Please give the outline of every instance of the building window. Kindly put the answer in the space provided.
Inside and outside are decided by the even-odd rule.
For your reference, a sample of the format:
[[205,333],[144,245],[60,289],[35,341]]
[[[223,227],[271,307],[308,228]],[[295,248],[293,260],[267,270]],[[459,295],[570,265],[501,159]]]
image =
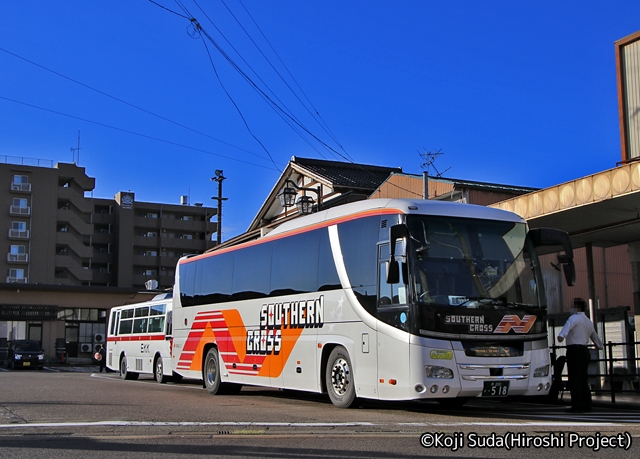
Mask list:
[[157,237],[158,233],[156,232],[146,232],[145,236],[148,237]]
[[145,251],[144,255],[147,256],[156,257],[157,255],[157,251],[153,251],[150,250],[146,251]]
[[12,222],[12,229],[18,231],[26,231],[26,222],[14,222],[16,221]]
[[13,175],[13,181],[11,185],[11,191],[24,191],[28,192],[31,191],[31,186],[28,182],[28,176],[24,175]]
[[24,277],[24,269],[15,269],[11,268],[13,269],[9,269],[9,277],[13,278],[14,279],[23,279]]
[[10,252],[13,255],[17,255],[26,253],[26,250],[24,245],[11,245]]
[[10,262],[28,262],[28,257],[26,253],[26,247],[23,245],[10,245],[10,252],[8,255],[7,260]]
[[15,207],[24,208],[28,207],[27,200],[28,199],[22,198],[13,198],[13,206]]
[[156,270],[147,269],[142,271],[142,274],[146,276],[154,276],[158,273],[157,272]]

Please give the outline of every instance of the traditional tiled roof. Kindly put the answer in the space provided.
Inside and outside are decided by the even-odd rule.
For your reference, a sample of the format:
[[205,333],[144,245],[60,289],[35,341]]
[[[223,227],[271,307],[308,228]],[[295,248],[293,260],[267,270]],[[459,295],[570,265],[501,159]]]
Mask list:
[[388,178],[391,173],[402,173],[402,168],[397,168],[368,165],[334,161],[304,158],[293,157],[291,161],[318,176],[323,178],[332,183],[334,188],[348,188],[354,190],[368,190],[372,191],[376,189]]

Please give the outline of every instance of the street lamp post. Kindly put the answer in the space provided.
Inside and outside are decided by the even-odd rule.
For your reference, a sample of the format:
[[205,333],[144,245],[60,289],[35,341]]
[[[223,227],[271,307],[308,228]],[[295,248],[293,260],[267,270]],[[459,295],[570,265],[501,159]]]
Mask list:
[[215,175],[217,176],[211,178],[212,181],[216,181],[218,184],[218,195],[211,198],[212,199],[217,200],[217,245],[221,244],[222,238],[222,201],[229,199],[227,198],[222,198],[222,182],[227,178],[223,176],[223,170],[215,170]]

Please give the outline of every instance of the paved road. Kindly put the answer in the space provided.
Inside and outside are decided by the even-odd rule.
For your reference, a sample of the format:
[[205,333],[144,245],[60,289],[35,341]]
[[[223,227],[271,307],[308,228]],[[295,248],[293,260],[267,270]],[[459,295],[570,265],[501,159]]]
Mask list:
[[[636,457],[640,451],[640,411],[597,407],[591,414],[567,416],[563,407],[518,401],[474,400],[462,409],[446,410],[435,403],[386,403],[363,401],[357,409],[342,410],[333,407],[325,396],[260,388],[245,388],[236,396],[209,396],[196,381],[161,385],[148,378],[124,382],[117,374],[91,373],[91,369],[0,372],[0,457],[50,458],[55,457],[136,457],[173,457],[184,452],[186,457],[338,457],[472,457],[547,458],[557,450],[563,457],[598,458]],[[552,448],[535,448],[539,444],[550,444]],[[582,442],[582,448],[577,443],[570,449],[569,442]],[[421,446],[421,436],[423,440],[430,448]]]

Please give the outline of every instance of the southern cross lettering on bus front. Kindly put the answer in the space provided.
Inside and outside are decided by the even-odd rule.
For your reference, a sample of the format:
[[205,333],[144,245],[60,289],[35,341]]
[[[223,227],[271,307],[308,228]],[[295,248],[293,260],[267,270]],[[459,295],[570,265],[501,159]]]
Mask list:
[[445,324],[484,324],[485,320],[484,316],[466,315],[446,315],[445,318]]
[[247,330],[246,349],[247,354],[278,354],[281,348],[282,340],[281,328],[318,328],[324,326],[324,298],[322,294],[318,299],[287,302],[263,304],[260,313],[260,330]]
[[512,331],[518,334],[525,334],[529,332],[536,320],[537,316],[533,315],[526,315],[521,319],[516,315],[504,315],[500,322],[495,328],[492,324],[485,324],[485,316],[471,315],[446,315],[444,322],[447,325],[467,325],[469,333],[505,334]]

